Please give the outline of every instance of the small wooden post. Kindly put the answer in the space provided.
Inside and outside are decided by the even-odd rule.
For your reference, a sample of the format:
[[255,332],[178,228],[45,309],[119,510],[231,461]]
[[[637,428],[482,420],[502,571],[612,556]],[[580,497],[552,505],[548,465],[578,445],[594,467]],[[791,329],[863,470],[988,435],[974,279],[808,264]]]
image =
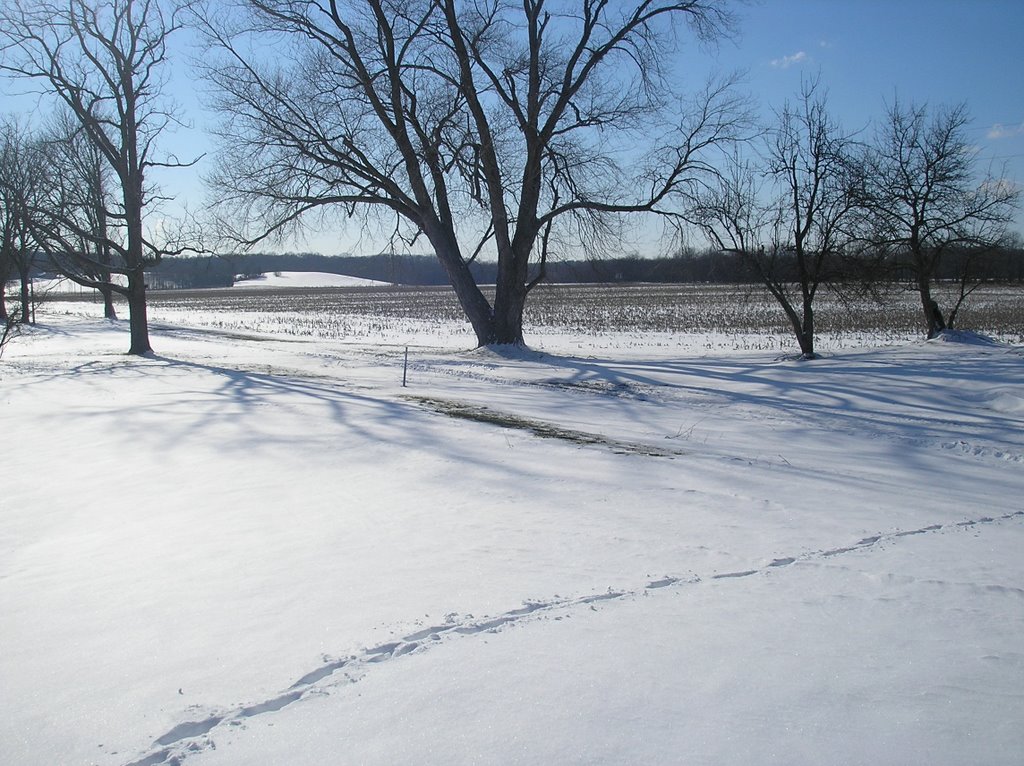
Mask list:
[[408,346],[406,346],[404,353],[403,376],[402,383],[402,387],[406,387],[407,381],[408,357]]

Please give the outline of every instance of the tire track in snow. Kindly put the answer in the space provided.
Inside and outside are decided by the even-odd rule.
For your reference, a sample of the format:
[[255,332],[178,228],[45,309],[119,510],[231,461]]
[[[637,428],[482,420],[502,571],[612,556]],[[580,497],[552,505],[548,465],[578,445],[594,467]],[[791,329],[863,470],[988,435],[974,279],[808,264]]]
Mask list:
[[850,545],[774,559],[762,567],[713,574],[705,578],[695,575],[687,577],[664,576],[633,589],[610,589],[606,592],[578,597],[524,602],[523,606],[495,616],[479,619],[471,615],[414,631],[396,640],[368,648],[347,658],[332,660],[302,676],[282,693],[266,700],[215,712],[200,720],[181,722],[155,740],[153,749],[124,766],[180,766],[189,756],[215,747],[210,735],[218,728],[242,725],[248,718],[278,711],[316,692],[318,685],[341,671],[345,672],[344,679],[333,679],[333,686],[355,683],[377,664],[390,661],[465,637],[497,632],[514,623],[529,621],[545,614],[565,612],[603,602],[645,595],[648,591],[696,585],[704,582],[745,578],[789,566],[797,562],[834,557],[857,551],[867,551],[904,537],[1000,522],[1024,517],[1024,510],[994,517],[984,517],[868,536]]

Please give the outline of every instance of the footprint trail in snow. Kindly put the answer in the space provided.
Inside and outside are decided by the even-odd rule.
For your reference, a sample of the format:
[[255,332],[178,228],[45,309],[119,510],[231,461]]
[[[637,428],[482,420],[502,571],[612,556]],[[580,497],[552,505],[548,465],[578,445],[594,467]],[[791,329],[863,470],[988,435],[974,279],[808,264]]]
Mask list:
[[986,517],[868,536],[851,545],[774,559],[763,567],[712,574],[705,578],[695,575],[685,577],[665,576],[633,589],[610,589],[606,592],[578,597],[524,602],[522,606],[499,615],[480,619],[469,616],[422,628],[394,641],[381,644],[345,658],[330,660],[296,680],[287,690],[267,700],[212,712],[202,720],[181,722],[155,740],[153,749],[124,766],[179,766],[189,756],[214,747],[211,732],[221,727],[240,725],[253,716],[276,712],[315,693],[319,685],[337,686],[355,683],[376,665],[462,638],[499,631],[510,625],[538,618],[543,615],[570,612],[581,607],[643,595],[648,591],[693,586],[709,581],[742,579],[786,567],[798,562],[833,557],[857,551],[865,551],[903,537],[1024,518],[1024,510],[995,517]]

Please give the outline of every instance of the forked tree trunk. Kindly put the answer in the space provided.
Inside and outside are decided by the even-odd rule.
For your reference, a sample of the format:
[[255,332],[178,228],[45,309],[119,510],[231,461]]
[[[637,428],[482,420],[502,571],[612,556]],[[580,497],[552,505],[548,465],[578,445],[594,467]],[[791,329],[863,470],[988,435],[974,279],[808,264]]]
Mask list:
[[461,256],[453,233],[447,233],[440,230],[440,225],[425,227],[428,239],[434,247],[438,259],[444,268],[461,306],[472,326],[479,346],[490,344],[493,331],[493,312],[490,304],[479,288],[466,262]]
[[805,303],[803,307],[803,315],[799,314],[788,298],[781,293],[773,291],[774,296],[782,307],[789,321],[800,349],[802,357],[810,359],[815,357],[814,344],[814,321],[812,305]]
[[930,281],[925,277],[918,277],[918,286],[928,339],[936,338],[941,331],[945,330],[947,326],[938,303],[933,297],[930,290]]
[[813,326],[809,328],[803,325],[798,316],[794,313],[790,317],[791,324],[803,358],[811,359],[815,357],[814,342],[814,335]]

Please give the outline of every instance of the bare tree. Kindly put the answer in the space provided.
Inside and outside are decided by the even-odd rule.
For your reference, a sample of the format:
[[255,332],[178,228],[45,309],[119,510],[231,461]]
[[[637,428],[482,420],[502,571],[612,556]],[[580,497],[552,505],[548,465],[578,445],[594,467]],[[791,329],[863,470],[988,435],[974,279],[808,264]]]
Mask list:
[[[204,28],[216,55],[204,56],[205,74],[216,87],[216,106],[222,114],[220,166],[210,179],[225,222],[236,222],[235,239],[249,245],[295,226],[312,214],[338,212],[378,223],[396,240],[411,243],[424,236],[443,265],[480,344],[523,342],[522,321],[527,295],[544,277],[547,260],[560,243],[588,242],[615,234],[617,214],[660,210],[710,168],[707,152],[736,135],[742,111],[726,82],[713,84],[688,103],[672,95],[676,85],[661,67],[669,60],[684,22],[704,41],[722,34],[730,22],[719,0],[610,3],[605,0],[463,2],[459,0],[240,0],[231,14],[219,3],[205,13]],[[469,266],[484,251],[497,256],[498,273],[493,305],[476,283]]]
[[3,264],[1,277],[5,283],[12,271],[18,275],[20,308],[9,315],[2,295],[0,298],[0,318],[10,318],[19,323],[32,321],[31,300],[31,272],[38,250],[33,233],[34,228],[32,219],[40,199],[44,193],[46,167],[38,143],[25,125],[14,119],[10,119],[0,124],[0,260]]
[[48,195],[35,216],[38,243],[58,272],[79,284],[99,290],[104,300],[104,316],[108,319],[117,319],[113,296],[115,291],[123,292],[124,283],[115,276],[124,273],[113,253],[113,243],[124,242],[126,235],[125,218],[113,192],[116,187],[112,170],[99,148],[82,128],[74,116],[61,110],[44,139],[50,176]]
[[20,313],[15,309],[13,319],[8,311],[7,304],[8,283],[12,281],[14,265],[11,255],[13,248],[13,233],[16,227],[14,223],[17,219],[17,209],[7,197],[7,181],[10,165],[7,136],[8,127],[6,123],[3,127],[4,134],[0,148],[0,207],[0,256],[0,320],[17,322],[20,318]]
[[145,271],[159,261],[161,249],[146,239],[143,220],[156,191],[146,183],[147,172],[157,166],[179,166],[178,161],[156,159],[156,141],[173,120],[163,96],[163,69],[167,61],[167,40],[181,25],[181,5],[169,0],[10,0],[0,7],[0,68],[8,74],[41,84],[40,91],[55,95],[73,115],[86,139],[96,148],[116,180],[116,207],[108,211],[110,220],[117,219],[117,237],[77,227],[72,217],[57,215],[51,219],[44,238],[52,251],[84,238],[98,248],[106,248],[117,263],[110,270],[124,275],[126,284],[105,283],[79,275],[81,284],[109,288],[125,295],[130,310],[130,353],[143,354],[151,351],[147,316]]
[[976,153],[967,137],[968,113],[965,104],[934,109],[896,101],[888,107],[867,160],[867,203],[871,216],[872,235],[876,244],[909,268],[921,300],[925,326],[929,339],[954,322],[957,311],[970,291],[970,278],[966,270],[961,276],[957,299],[948,314],[939,306],[934,288],[936,274],[944,255],[957,248],[986,249],[1003,240],[1019,199],[1019,189],[1000,174],[978,174]]
[[814,301],[819,289],[836,281],[841,271],[841,255],[848,238],[846,227],[858,205],[860,176],[851,156],[852,141],[831,117],[817,80],[805,82],[797,102],[785,104],[766,133],[762,157],[755,163],[734,158],[730,169],[699,197],[691,218],[719,250],[738,254],[781,306],[793,330],[803,358],[815,357],[815,324]]

